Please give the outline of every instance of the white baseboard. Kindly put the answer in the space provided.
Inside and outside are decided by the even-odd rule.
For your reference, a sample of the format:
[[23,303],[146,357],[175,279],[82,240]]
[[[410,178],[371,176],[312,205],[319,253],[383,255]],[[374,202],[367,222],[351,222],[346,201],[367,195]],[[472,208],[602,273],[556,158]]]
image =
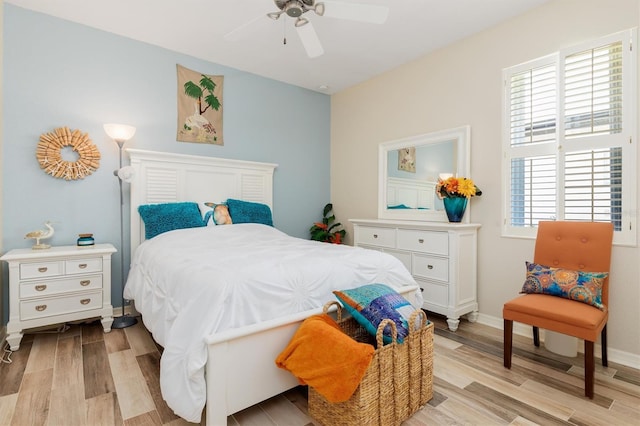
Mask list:
[[[607,351],[608,359],[613,362],[633,368],[640,368],[640,355],[614,349],[609,346]],[[500,330],[504,330],[502,318],[495,317],[480,313],[478,316],[477,322]],[[532,327],[527,325],[515,322],[512,333],[532,338]],[[594,349],[596,356],[601,352],[601,346],[596,343]],[[544,330],[540,329],[540,340],[544,342]],[[578,346],[578,350],[581,354],[584,350],[582,343]]]

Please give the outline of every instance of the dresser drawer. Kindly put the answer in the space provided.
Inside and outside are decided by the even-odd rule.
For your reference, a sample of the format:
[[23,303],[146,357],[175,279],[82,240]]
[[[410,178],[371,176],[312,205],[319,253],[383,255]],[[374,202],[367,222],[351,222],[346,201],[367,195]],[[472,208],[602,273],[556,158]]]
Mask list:
[[96,289],[102,289],[102,275],[93,275],[63,279],[53,279],[45,281],[39,281],[20,283],[20,299],[35,297],[40,297],[77,291]]
[[449,263],[448,259],[413,253],[412,258],[412,268],[411,273],[418,277],[447,282],[449,278],[448,273],[449,267]]
[[60,297],[55,297],[38,299],[24,300],[20,302],[20,320],[27,320],[65,314],[78,312],[88,310],[98,309],[102,307],[102,291],[94,291]]
[[53,261],[51,262],[25,263],[20,263],[20,279],[27,279],[58,276],[62,275],[64,270],[64,263]]
[[379,228],[362,226],[358,228],[358,232],[356,244],[361,244],[374,245],[383,247],[394,248],[395,246],[395,237],[396,231],[392,228]]
[[408,230],[400,229],[398,231],[398,246],[397,248],[406,250],[437,254],[440,255],[448,256],[449,252],[448,243],[448,232]]
[[423,290],[423,297],[425,305],[425,309],[433,309],[434,305],[442,308],[446,309],[449,303],[448,293],[449,289],[448,285],[444,284],[419,281],[418,279],[418,283]]
[[74,259],[65,261],[65,270],[66,274],[72,274],[102,272],[102,258],[88,258],[86,259]]

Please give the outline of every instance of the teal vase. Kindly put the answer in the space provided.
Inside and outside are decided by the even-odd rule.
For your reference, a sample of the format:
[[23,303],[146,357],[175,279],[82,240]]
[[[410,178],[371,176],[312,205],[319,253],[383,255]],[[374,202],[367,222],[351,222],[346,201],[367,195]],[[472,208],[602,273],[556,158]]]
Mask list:
[[467,206],[468,198],[464,197],[456,197],[452,198],[445,198],[443,199],[445,211],[450,222],[461,222],[465,212]]

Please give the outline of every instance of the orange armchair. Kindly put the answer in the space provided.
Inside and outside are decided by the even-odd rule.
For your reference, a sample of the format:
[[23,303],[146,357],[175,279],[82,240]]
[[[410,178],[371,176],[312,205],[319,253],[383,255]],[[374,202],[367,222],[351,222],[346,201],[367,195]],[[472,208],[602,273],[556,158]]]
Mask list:
[[[608,366],[607,355],[606,325],[608,318],[608,287],[609,281],[608,277],[603,281],[602,298],[604,310],[581,302],[545,294],[525,294],[505,303],[503,308],[504,330],[504,366],[510,369],[512,354],[512,334],[514,321],[532,325],[535,346],[539,346],[539,328],[549,330],[576,337],[584,340],[585,377],[585,395],[592,399],[594,395],[594,376],[595,372],[594,351],[594,343],[601,335],[602,365]],[[610,267],[613,233],[613,223],[557,221],[552,222],[539,222],[533,262],[551,267],[590,272],[608,272]]]

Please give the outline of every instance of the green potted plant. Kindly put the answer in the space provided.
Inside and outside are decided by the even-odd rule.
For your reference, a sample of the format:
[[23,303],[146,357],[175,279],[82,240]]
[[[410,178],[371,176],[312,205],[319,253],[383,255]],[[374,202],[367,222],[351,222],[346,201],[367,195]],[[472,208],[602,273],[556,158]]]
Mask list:
[[335,244],[342,244],[346,233],[345,229],[338,229],[341,225],[341,223],[334,223],[335,217],[332,212],[333,207],[331,203],[325,205],[323,212],[323,217],[322,222],[315,222],[313,226],[310,229],[311,239],[318,241],[327,242]]

